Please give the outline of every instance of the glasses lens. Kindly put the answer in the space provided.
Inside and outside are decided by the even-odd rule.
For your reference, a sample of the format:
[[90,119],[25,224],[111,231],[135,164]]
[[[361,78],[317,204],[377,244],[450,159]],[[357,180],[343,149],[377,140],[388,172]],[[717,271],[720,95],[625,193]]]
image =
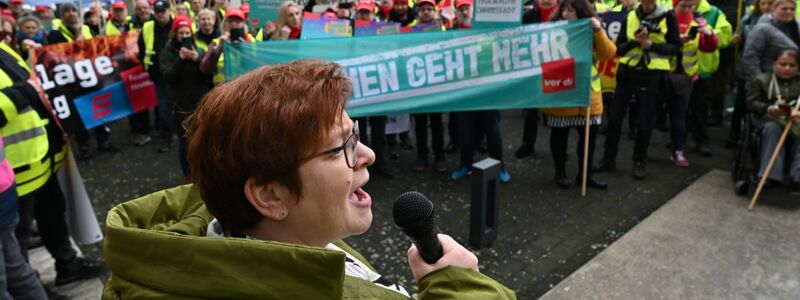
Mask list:
[[358,159],[357,150],[359,139],[357,133],[354,133],[348,140],[345,148],[347,152],[348,166],[352,168],[355,166]]

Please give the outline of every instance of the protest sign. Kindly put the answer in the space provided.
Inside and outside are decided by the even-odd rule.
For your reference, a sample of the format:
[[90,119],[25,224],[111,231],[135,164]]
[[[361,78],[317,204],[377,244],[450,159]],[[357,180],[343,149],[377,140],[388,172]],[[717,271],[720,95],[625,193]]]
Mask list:
[[251,25],[256,28],[260,28],[264,26],[265,22],[277,22],[279,13],[279,8],[283,0],[250,0],[250,11]]
[[379,22],[374,22],[362,20],[355,20],[355,29],[354,36],[369,36],[378,35],[395,34],[400,32],[400,23],[388,22],[389,23]]
[[142,67],[136,55],[138,51],[137,42],[138,33],[134,31],[120,35],[101,37],[73,42],[49,45],[35,51],[33,65],[39,81],[66,132],[71,133],[92,128],[146,109],[157,106],[155,87]]
[[246,45],[225,44],[225,78],[234,78],[262,65],[282,63],[305,58],[328,59],[341,64],[353,83],[353,94],[347,112],[354,116],[385,115],[389,114],[542,107],[572,107],[588,105],[592,54],[592,31],[587,19],[544,23],[495,30],[472,30],[301,41],[279,41]]
[[522,0],[474,0],[474,28],[495,28],[505,26],[516,26],[520,24],[523,12],[522,9]]
[[[600,60],[598,63],[598,72],[600,77],[603,93],[614,92],[616,86],[616,73],[618,66],[618,57],[616,56],[606,60]],[[614,42],[622,31],[622,21],[626,18],[627,14],[626,12],[620,12],[608,11],[601,15],[602,24],[609,38]]]
[[304,15],[303,25],[300,38],[302,40],[306,40],[339,37],[347,37],[351,36],[352,32],[351,24],[349,19],[343,19],[324,17],[306,12]]

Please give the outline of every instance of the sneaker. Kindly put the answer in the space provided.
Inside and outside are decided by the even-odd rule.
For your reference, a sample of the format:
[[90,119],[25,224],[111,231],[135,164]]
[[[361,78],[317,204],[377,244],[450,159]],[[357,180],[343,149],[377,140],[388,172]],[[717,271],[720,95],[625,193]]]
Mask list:
[[46,285],[42,283],[46,296],[48,300],[66,300],[71,299],[68,297],[60,294],[56,292],[51,289]]
[[602,172],[606,172],[616,170],[616,167],[615,160],[607,158],[603,158],[600,163],[592,166],[592,171],[598,173]]
[[437,160],[435,163],[435,170],[438,172],[443,173],[447,171],[447,165],[445,161],[443,160]]
[[511,177],[507,170],[501,170],[499,177],[501,183],[509,183],[511,179]]
[[689,163],[687,159],[686,159],[684,155],[684,151],[674,151],[671,156],[670,158],[677,166],[682,167],[688,167]]
[[519,147],[515,153],[515,157],[519,159],[529,156],[533,154],[534,154],[534,149],[532,145],[528,144],[523,144],[523,145]]
[[82,257],[76,257],[68,262],[64,263],[56,262],[56,276],[55,285],[60,286],[81,280],[94,278],[105,274],[107,271],[105,264],[99,261],[89,259]]
[[645,178],[646,177],[645,162],[641,161],[637,161],[632,172],[632,176],[634,179],[641,180]]
[[151,140],[150,136],[145,134],[134,134],[133,137],[133,144],[136,146],[141,146],[147,143]]
[[451,179],[454,180],[459,180],[465,177],[470,174],[470,172],[469,168],[465,167],[460,167],[451,173]]

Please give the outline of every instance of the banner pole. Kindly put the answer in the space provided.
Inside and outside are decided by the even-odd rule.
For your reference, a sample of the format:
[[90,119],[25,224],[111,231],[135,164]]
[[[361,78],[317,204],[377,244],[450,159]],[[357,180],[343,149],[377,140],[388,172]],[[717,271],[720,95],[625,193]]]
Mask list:
[[581,187],[581,193],[582,197],[586,197],[587,191],[588,165],[589,148],[589,144],[590,136],[589,138],[590,126],[590,114],[591,102],[586,109],[585,119],[583,157],[582,173],[581,180],[582,180]]
[[[751,201],[747,209],[749,212],[753,209],[756,203],[770,172],[771,172],[777,157],[779,155],[780,151],[784,144],[790,130],[793,125],[794,125],[791,118],[791,113],[790,114],[785,127],[780,139],[773,152],[769,162],[766,167]],[[795,106],[791,112],[796,112],[796,111],[800,110],[800,99],[799,97]]]

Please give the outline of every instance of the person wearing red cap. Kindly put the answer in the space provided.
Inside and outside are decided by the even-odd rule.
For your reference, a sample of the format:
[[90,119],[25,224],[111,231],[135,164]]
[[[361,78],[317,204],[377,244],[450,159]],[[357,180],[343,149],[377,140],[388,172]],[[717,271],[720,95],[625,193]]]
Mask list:
[[416,10],[409,9],[408,0],[394,0],[394,4],[393,8],[390,12],[389,17],[389,22],[395,22],[400,23],[402,27],[407,26],[416,20]]
[[[521,159],[534,154],[536,142],[538,135],[539,109],[525,109],[524,114],[523,133],[522,144],[515,152],[515,157]],[[526,11],[523,15],[522,20],[522,24],[533,24],[543,22],[547,22],[550,18],[550,14],[558,8],[558,0],[532,0],[534,5],[531,10]]]
[[225,79],[224,74],[224,60],[222,42],[231,42],[235,43],[242,42],[252,42],[256,40],[248,33],[246,24],[244,14],[239,8],[231,8],[226,11],[226,16],[223,22],[223,28],[221,36],[213,41],[208,47],[208,51],[201,62],[200,69],[203,73],[213,76],[213,84],[218,85],[224,83]]
[[127,13],[127,8],[125,2],[117,2],[112,5],[111,17],[106,24],[105,31],[105,36],[118,35],[124,33],[130,30],[132,26],[130,22],[131,18]]
[[34,12],[34,16],[36,16],[43,24],[51,22],[51,21],[54,17],[54,13],[53,9],[49,6],[43,5],[37,5]]
[[393,7],[393,0],[380,0],[377,4],[378,11],[376,15],[376,19],[382,22],[389,22],[389,18],[391,11]]
[[456,8],[456,20],[452,28],[463,29],[468,29],[472,28],[473,2],[473,0],[458,0],[455,2]]
[[195,36],[192,31],[192,22],[188,16],[179,15],[174,18],[170,39],[163,50],[160,59],[161,70],[164,78],[172,92],[171,120],[178,136],[178,156],[183,176],[189,178],[189,168],[186,156],[186,141],[185,132],[181,124],[186,117],[193,112],[202,97],[213,87],[210,76],[200,71],[200,61],[205,55],[204,50],[196,46]]
[[371,0],[361,0],[356,7],[356,20],[362,20],[371,22],[375,20],[375,3]]
[[24,9],[24,1],[22,0],[10,0],[9,2],[9,6],[13,15],[14,19],[19,19],[25,16],[28,16],[30,13]]
[[99,9],[92,7],[85,12],[83,17],[85,26],[89,27],[92,36],[99,36],[101,33],[101,18],[99,13]]

